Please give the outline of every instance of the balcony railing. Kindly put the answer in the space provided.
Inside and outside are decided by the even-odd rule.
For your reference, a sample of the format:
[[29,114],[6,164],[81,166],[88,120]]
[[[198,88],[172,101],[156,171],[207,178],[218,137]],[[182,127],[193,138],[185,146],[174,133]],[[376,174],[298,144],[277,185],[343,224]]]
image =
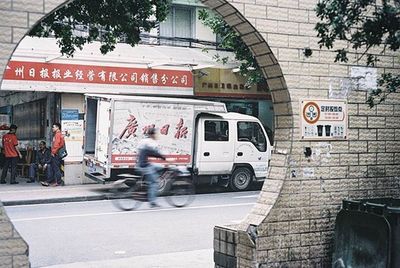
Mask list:
[[[182,47],[197,48],[204,48],[218,50],[227,51],[231,51],[221,47],[221,43],[192,38],[186,37],[173,37],[163,36],[145,33],[141,33],[140,35],[141,41],[140,39],[139,44],[152,45],[161,45]],[[76,25],[74,31],[74,35],[84,37],[88,35],[89,31],[89,27],[82,25]],[[118,43],[127,43],[127,38],[124,34],[118,38]],[[96,41],[102,41],[102,36],[107,32],[104,30],[100,30],[100,34]]]
[[[180,47],[199,48],[203,48],[228,51],[225,49],[221,48],[220,43],[216,42],[209,41],[191,38],[183,37],[171,37],[155,35],[145,34],[140,34],[141,42],[140,40],[139,44],[154,45],[159,45],[176,46]],[[124,43],[123,37],[120,41]]]

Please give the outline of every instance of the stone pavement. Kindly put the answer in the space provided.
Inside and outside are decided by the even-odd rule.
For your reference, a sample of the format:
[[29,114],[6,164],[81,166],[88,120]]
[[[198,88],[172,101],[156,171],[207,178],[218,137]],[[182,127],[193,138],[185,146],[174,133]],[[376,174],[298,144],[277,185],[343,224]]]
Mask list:
[[4,206],[15,205],[22,205],[33,204],[48,203],[71,202],[82,201],[101,200],[106,198],[104,191],[100,191],[110,186],[98,184],[70,185],[70,186],[45,187],[38,183],[26,183],[24,179],[19,179],[20,183],[16,185],[4,184],[0,184],[0,200]]
[[[95,184],[71,185],[52,187],[46,187],[42,186],[38,183],[27,184],[24,179],[19,179],[20,183],[16,185],[4,184],[0,184],[0,200],[4,206],[68,202],[102,200],[107,198],[105,193],[109,185]],[[167,253],[155,255],[137,256],[129,258],[106,260],[55,265],[47,268],[142,268],[210,268],[214,267],[213,256],[213,249],[203,249],[201,250]]]

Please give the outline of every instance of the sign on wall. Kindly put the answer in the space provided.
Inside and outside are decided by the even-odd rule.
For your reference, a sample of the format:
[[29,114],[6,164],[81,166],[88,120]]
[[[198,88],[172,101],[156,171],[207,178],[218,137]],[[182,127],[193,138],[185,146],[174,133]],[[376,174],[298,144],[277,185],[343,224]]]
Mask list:
[[61,112],[61,120],[79,120],[79,110],[77,109],[62,109]]
[[2,90],[45,91],[77,92],[96,93],[123,93],[132,94],[136,93],[147,94],[165,94],[193,95],[193,77],[190,70],[181,70],[125,67],[117,66],[104,66],[73,64],[19,61],[10,61],[7,65],[3,80]]
[[237,73],[233,73],[231,69],[206,68],[204,69],[194,71],[194,88],[195,96],[206,97],[225,97],[246,98],[270,100],[271,96],[269,92],[266,84],[260,83],[257,85],[251,85],[250,87],[246,87],[246,78]]
[[300,103],[300,112],[301,118],[300,131],[302,140],[338,140],[347,139],[347,103],[343,100],[302,100]]
[[83,153],[83,135],[84,127],[83,129],[84,124],[83,120],[62,120],[61,123],[62,127],[61,128],[64,135],[65,142],[68,153],[68,155],[65,160],[68,161],[82,161]]

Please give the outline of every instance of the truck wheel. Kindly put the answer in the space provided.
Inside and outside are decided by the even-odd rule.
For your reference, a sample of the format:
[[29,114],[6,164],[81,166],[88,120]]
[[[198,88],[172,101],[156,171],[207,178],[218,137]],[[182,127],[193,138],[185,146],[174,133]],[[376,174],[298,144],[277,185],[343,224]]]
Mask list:
[[235,191],[242,191],[248,189],[252,180],[252,173],[250,169],[245,167],[238,167],[240,168],[236,168],[231,177],[230,182],[230,188],[234,190]]
[[158,192],[158,196],[164,196],[167,191],[167,180],[164,178],[159,178]]

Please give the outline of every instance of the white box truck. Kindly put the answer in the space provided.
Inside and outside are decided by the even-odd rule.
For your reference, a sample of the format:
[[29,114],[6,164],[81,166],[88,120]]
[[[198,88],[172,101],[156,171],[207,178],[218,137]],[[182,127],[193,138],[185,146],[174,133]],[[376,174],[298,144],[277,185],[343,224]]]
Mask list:
[[257,118],[243,114],[227,112],[224,103],[192,99],[176,98],[135,96],[86,94],[84,171],[87,177],[103,182],[117,179],[118,175],[134,172],[137,155],[137,144],[144,136],[148,127],[155,127],[159,130],[158,141],[161,151],[169,161],[179,165],[186,165],[191,172],[195,184],[212,183],[218,183],[236,190],[244,190],[248,188],[252,180],[261,180],[266,179],[271,151],[271,147],[265,130]]

